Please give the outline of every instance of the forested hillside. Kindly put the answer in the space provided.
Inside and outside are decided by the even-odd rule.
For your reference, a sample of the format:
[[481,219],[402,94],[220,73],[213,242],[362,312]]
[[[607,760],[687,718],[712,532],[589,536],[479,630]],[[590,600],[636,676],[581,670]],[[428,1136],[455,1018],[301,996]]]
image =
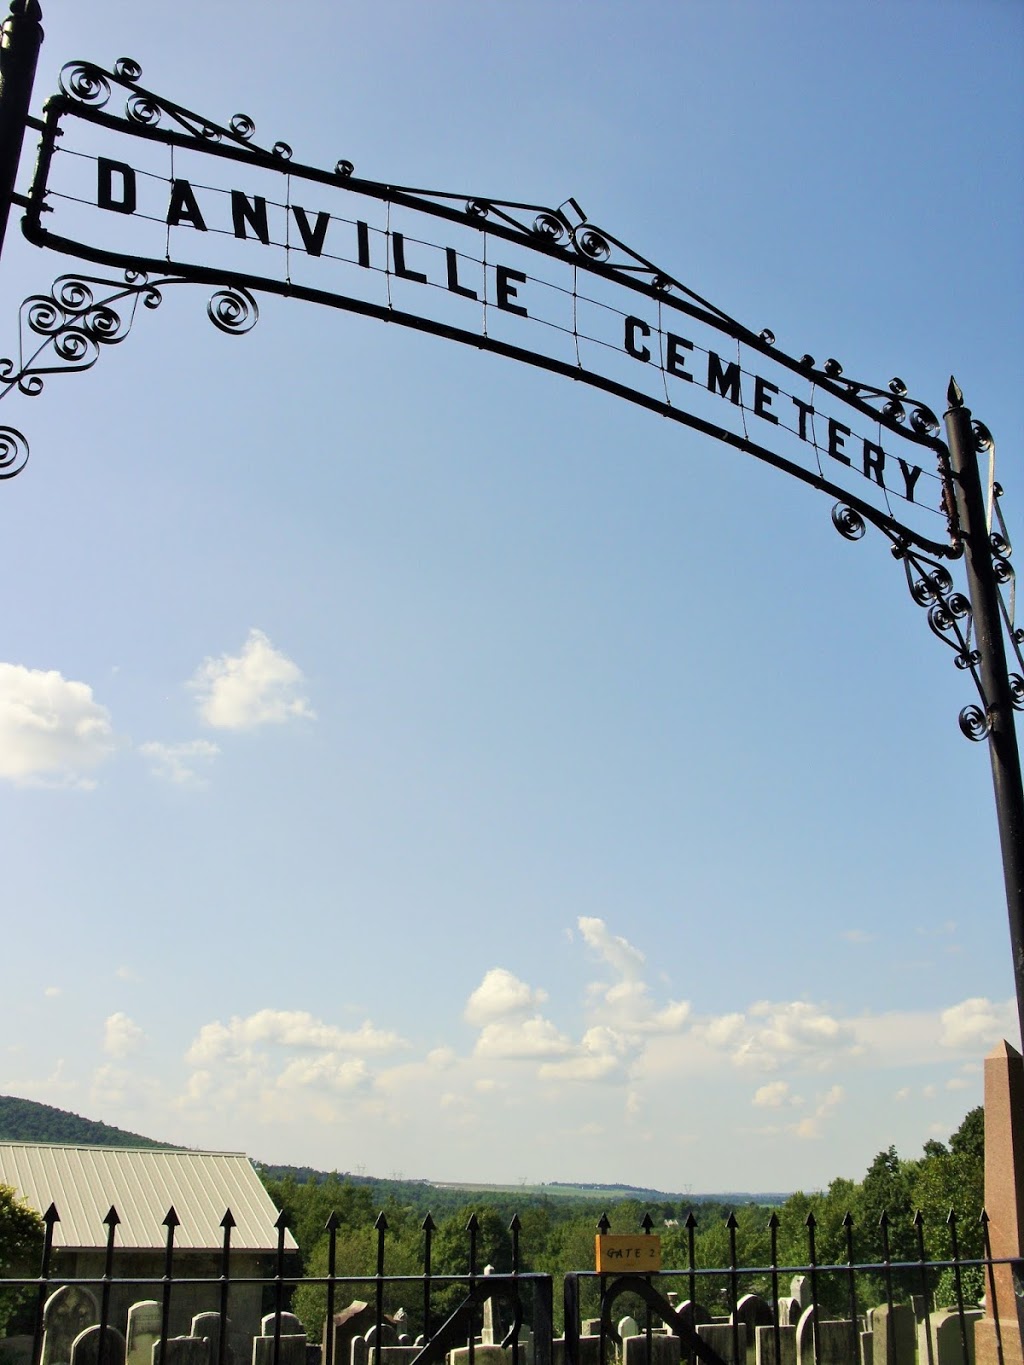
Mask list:
[[128,1147],[140,1147],[170,1149],[172,1144],[163,1143],[51,1106],[10,1096],[0,1096],[0,1140]]

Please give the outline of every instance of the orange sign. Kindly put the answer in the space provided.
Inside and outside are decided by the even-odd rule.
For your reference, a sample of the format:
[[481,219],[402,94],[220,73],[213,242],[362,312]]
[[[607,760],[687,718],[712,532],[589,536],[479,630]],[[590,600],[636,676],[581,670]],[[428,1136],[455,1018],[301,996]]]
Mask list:
[[661,1240],[659,1236],[650,1234],[640,1235],[598,1234],[595,1238],[596,1269],[598,1273],[653,1273],[661,1270]]

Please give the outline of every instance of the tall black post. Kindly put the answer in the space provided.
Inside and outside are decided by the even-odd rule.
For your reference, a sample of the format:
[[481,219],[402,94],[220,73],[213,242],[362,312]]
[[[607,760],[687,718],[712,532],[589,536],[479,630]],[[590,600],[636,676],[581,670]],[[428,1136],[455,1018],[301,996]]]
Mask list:
[[945,421],[959,523],[965,551],[965,560],[977,651],[980,655],[979,670],[986,707],[986,719],[1009,919],[1018,1015],[1024,1037],[1024,797],[997,582],[992,561],[992,548],[978,466],[976,445],[970,410],[963,405],[963,396],[954,379],[950,381]]
[[11,0],[10,13],[0,31],[0,253],[3,247],[25,132],[39,50],[43,39],[42,12],[38,0]]

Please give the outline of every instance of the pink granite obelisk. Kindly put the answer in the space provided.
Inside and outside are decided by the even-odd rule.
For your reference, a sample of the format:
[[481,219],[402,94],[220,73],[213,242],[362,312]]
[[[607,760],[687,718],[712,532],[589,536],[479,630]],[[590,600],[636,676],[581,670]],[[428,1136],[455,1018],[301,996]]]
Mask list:
[[[992,1257],[997,1258],[1020,1258],[1024,1253],[1024,1058],[1005,1040],[984,1061],[985,1157],[985,1198]],[[987,1285],[985,1317],[975,1323],[976,1365],[1018,1365],[1024,1358],[1018,1308],[1010,1265],[994,1266]]]

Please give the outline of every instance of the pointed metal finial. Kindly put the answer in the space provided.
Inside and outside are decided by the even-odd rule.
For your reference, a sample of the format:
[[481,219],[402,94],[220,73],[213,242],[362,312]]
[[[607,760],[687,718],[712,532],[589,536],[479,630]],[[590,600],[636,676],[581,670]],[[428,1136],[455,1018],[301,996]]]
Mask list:
[[949,385],[947,391],[947,399],[951,409],[957,409],[964,407],[963,394],[955,378],[951,374]]

